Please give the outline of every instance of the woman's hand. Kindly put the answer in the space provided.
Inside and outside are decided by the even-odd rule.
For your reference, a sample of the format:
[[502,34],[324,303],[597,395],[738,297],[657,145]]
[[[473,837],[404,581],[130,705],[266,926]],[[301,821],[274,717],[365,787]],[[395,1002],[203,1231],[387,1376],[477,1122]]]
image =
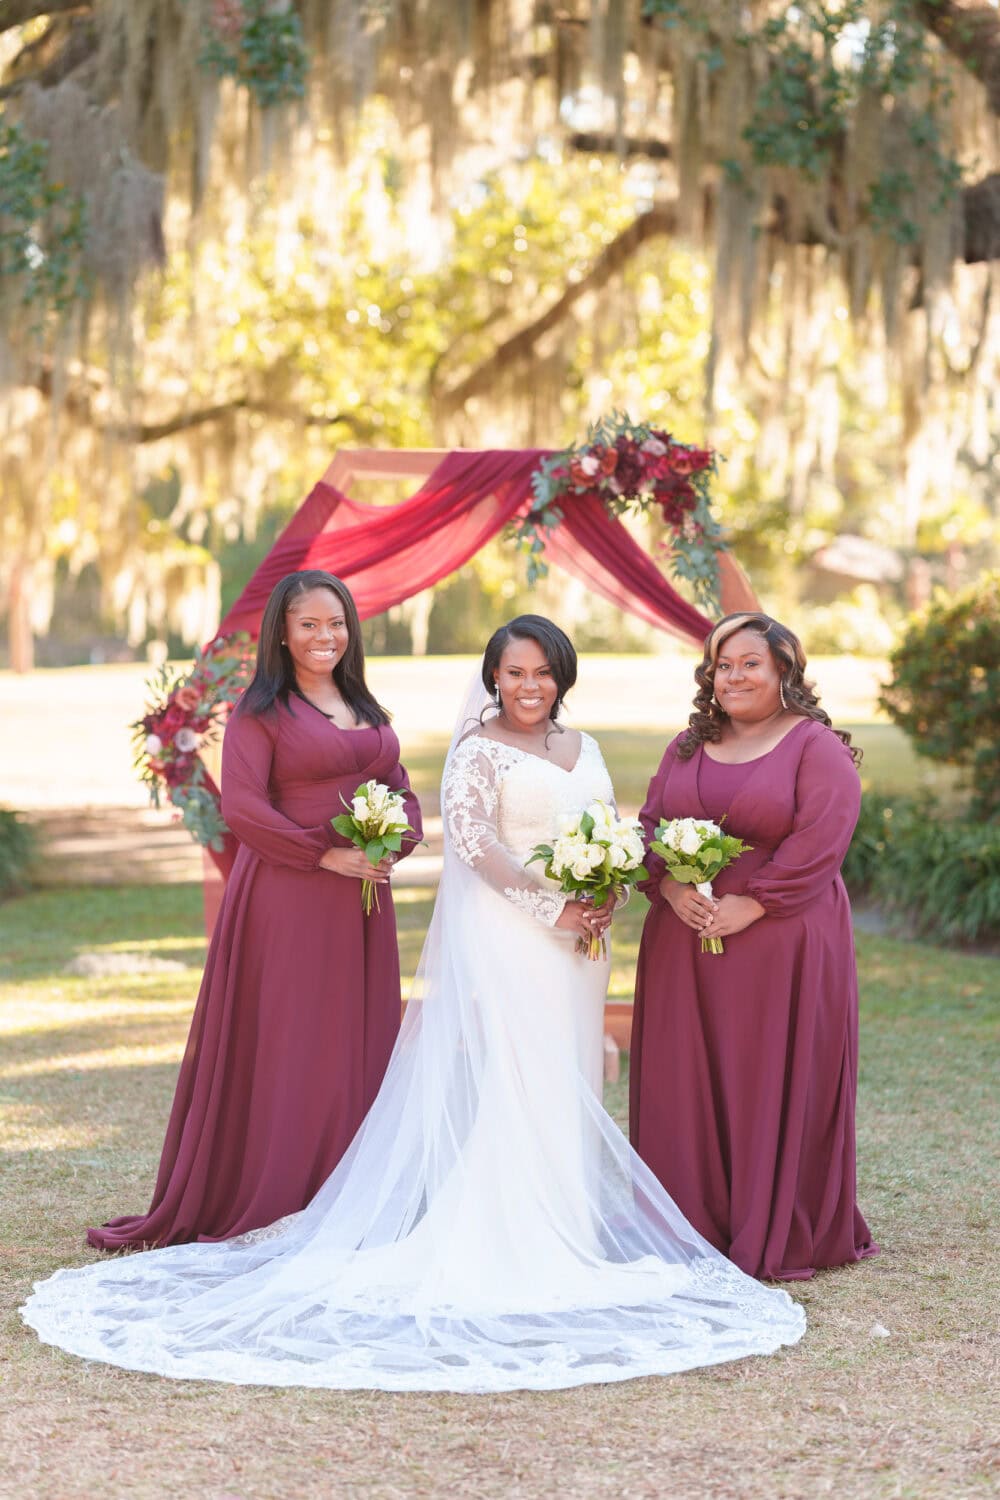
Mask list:
[[700,932],[705,931],[717,910],[717,903],[699,893],[693,884],[686,884],[678,881],[668,874],[661,879],[659,888],[662,895],[679,919],[694,930]]
[[742,931],[765,914],[765,909],[755,898],[746,895],[726,894],[719,899],[716,911],[711,920],[702,930],[706,936],[722,938]]
[[326,850],[319,863],[320,867],[350,878],[368,879],[379,885],[388,883],[394,860],[389,855],[373,867],[363,850],[351,847],[333,847]]
[[559,917],[554,925],[557,929],[570,931],[587,939],[593,934],[598,937],[602,936],[611,922],[612,912],[612,903],[608,901],[604,907],[596,908],[589,902],[572,900],[566,902]]

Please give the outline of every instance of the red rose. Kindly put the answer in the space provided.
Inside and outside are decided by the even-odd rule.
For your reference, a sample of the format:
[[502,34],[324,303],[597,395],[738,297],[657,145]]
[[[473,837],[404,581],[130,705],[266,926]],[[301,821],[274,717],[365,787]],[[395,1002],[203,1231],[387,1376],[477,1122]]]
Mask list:
[[710,466],[712,459],[711,451],[674,445],[670,451],[671,466],[674,473],[683,476],[702,471]]
[[159,724],[157,731],[162,738],[172,738],[178,729],[187,723],[188,715],[180,705],[175,702],[170,704],[160,717]]
[[194,687],[186,685],[178,688],[173,696],[173,701],[189,714],[199,706],[200,696]]

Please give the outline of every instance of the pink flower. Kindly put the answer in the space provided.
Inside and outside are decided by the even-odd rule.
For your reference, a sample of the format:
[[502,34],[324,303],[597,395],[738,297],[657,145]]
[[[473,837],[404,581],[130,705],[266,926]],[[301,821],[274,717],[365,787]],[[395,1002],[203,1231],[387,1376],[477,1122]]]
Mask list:
[[658,437],[653,436],[646,439],[641,443],[640,448],[643,453],[653,457],[660,457],[664,455],[668,452],[668,444]]
[[192,728],[187,725],[178,730],[174,737],[174,743],[178,751],[187,754],[197,749],[198,737]]
[[154,733],[147,734],[144,746],[145,752],[151,756],[157,756],[163,747],[163,743],[160,737]]
[[200,702],[200,696],[196,689],[188,684],[178,688],[173,695],[173,701],[188,713],[196,709]]

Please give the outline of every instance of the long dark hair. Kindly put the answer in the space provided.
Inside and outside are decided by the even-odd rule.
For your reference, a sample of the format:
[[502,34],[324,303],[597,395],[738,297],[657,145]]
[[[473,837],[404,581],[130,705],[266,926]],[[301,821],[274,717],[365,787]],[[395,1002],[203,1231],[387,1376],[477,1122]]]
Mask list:
[[788,712],[813,719],[829,727],[848,748],[856,766],[860,764],[863,751],[852,745],[850,734],[833,726],[829,716],[821,706],[813,685],[805,679],[806,656],[798,637],[785,626],[763,612],[744,612],[726,616],[718,622],[706,639],[703,659],[694,673],[698,687],[686,734],[678,747],[677,754],[679,760],[691,759],[700,744],[707,742],[716,743],[721,739],[721,730],[728,716],[714,698],[714,678],[719,652],[724,642],[739,630],[748,629],[763,638],[781,676],[782,700]]
[[260,715],[270,712],[277,702],[290,708],[289,695],[302,697],[296,681],[291,655],[283,642],[286,614],[294,600],[315,588],[325,588],[335,595],[343,607],[349,645],[332,669],[332,678],[355,717],[373,726],[388,724],[390,716],[368,689],[364,673],[364,652],[357,609],[346,585],[330,573],[314,569],[290,573],[275,585],[264,611],[259,632],[255,673],[237,706],[238,712]]
[[490,639],[485,649],[482,666],[482,682],[492,698],[497,692],[494,675],[498,669],[503,652],[511,640],[533,640],[544,653],[556,683],[557,695],[550,712],[550,719],[556,721],[566,693],[574,686],[577,675],[577,654],[568,636],[557,626],[547,618],[532,614],[525,614],[515,618],[499,628]]

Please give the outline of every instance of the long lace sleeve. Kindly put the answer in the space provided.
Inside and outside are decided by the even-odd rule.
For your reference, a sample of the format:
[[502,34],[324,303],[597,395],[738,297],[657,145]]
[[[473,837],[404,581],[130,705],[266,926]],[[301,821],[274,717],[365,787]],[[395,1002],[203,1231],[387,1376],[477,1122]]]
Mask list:
[[442,785],[442,807],[446,835],[453,850],[466,865],[513,904],[550,927],[555,925],[568,898],[542,882],[530,869],[525,869],[502,843],[497,830],[499,791],[505,765],[511,760],[508,746],[474,735],[458,746],[451,756]]

